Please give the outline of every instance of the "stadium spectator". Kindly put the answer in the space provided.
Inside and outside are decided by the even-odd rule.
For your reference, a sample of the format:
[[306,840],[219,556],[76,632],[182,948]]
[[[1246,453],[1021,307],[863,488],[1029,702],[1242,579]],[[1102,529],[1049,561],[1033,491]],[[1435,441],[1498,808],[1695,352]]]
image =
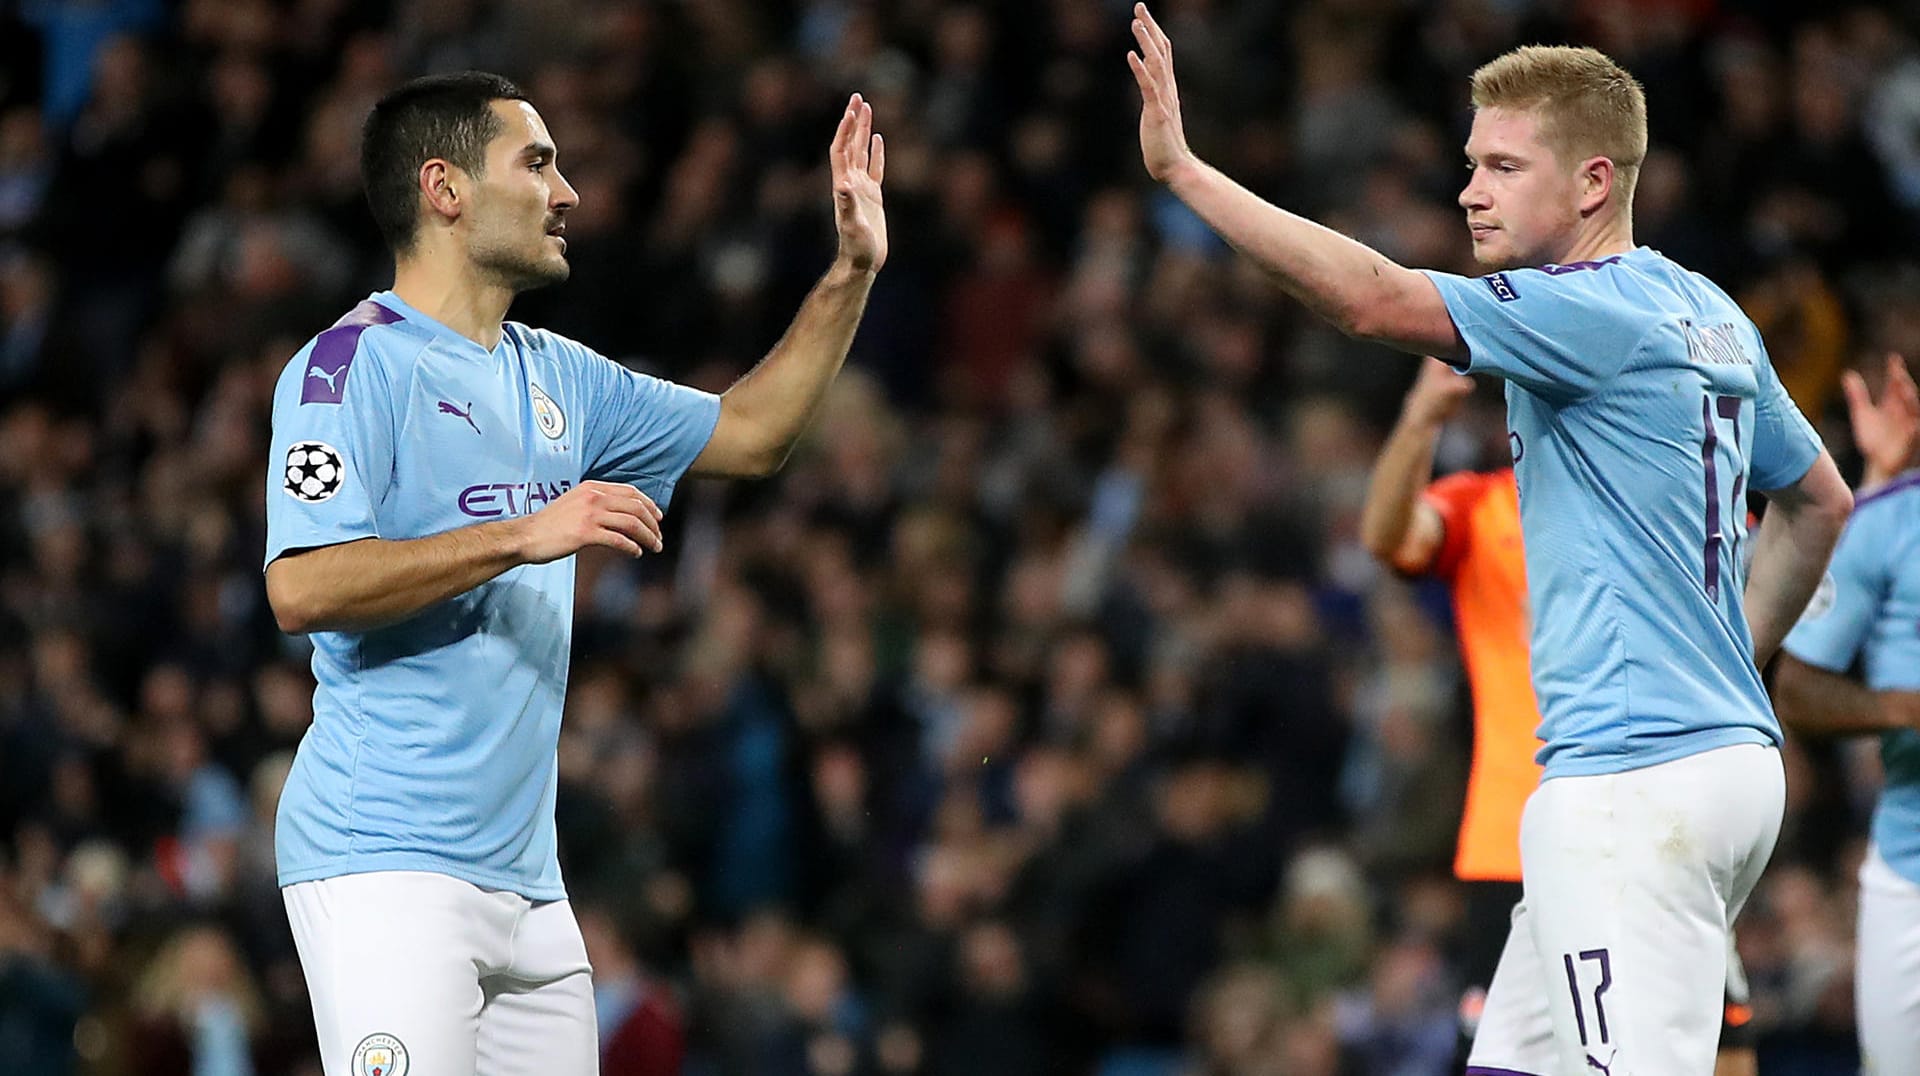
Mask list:
[[[869,86],[888,146],[894,249],[840,387],[780,480],[679,490],[658,561],[582,559],[558,829],[569,890],[616,916],[648,987],[682,1013],[687,1073],[760,1073],[760,1044],[814,1025],[793,1006],[831,992],[856,1073],[950,1070],[969,1027],[1006,1028],[1004,1049],[1071,1073],[1145,1056],[1165,1071],[1334,1075],[1361,1063],[1355,999],[1423,1000],[1429,971],[1461,987],[1446,858],[1466,733],[1441,592],[1387,580],[1358,544],[1360,493],[1409,373],[1319,329],[1151,187],[1138,165],[1124,23],[1100,0],[1027,5],[633,4],[618,0],[201,0],[180,4],[0,0],[0,1054],[10,1071],[128,1073],[137,988],[177,930],[216,923],[276,1037],[249,1055],[257,1076],[314,1065],[307,1000],[261,849],[286,757],[312,717],[305,645],[276,635],[260,590],[263,449],[273,376],[315,328],[388,279],[355,169],[357,126],[378,94],[428,69],[491,64],[535,89],[583,197],[569,224],[575,280],[517,303],[511,316],[598,343],[645,370],[718,391],[765,350],[832,247],[814,157],[849,89]],[[1875,5],[1221,2],[1170,11],[1207,123],[1195,143],[1263,195],[1304,203],[1413,264],[1464,267],[1454,205],[1467,73],[1519,41],[1641,42],[1620,49],[1656,96],[1638,220],[1650,244],[1720,279],[1762,325],[1783,378],[1854,474],[1836,378],[1896,347],[1920,355],[1912,21]],[[1779,852],[1742,922],[1764,1073],[1853,1072],[1850,923],[1874,773],[1852,750],[1812,743],[1789,750],[1791,800]],[[1475,406],[1436,449],[1439,473],[1480,466],[1478,443],[1505,437],[1493,409]],[[1158,943],[1155,892],[1190,909]],[[155,670],[190,689],[155,715]],[[1180,968],[1176,983],[1132,980],[1126,966]],[[1134,1041],[1122,1013],[1152,1011],[1152,1041]],[[797,992],[790,953],[815,952]],[[1173,864],[1203,865],[1185,890]]]

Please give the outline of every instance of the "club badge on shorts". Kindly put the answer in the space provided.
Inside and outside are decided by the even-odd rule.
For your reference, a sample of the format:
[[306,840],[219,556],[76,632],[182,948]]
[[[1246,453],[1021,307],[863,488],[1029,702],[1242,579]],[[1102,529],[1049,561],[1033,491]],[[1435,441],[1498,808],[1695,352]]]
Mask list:
[[529,382],[530,393],[533,413],[540,432],[549,439],[557,440],[564,435],[566,428],[566,420],[564,414],[555,402],[537,384]]
[[351,1072],[354,1076],[406,1076],[409,1067],[408,1054],[403,1044],[395,1036],[377,1032],[362,1039],[353,1053]]

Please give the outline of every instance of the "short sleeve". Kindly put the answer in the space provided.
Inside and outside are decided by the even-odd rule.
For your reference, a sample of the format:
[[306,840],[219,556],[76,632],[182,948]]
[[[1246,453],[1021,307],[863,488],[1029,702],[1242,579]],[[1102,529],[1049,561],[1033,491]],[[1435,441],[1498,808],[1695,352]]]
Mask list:
[[375,512],[388,493],[393,474],[394,436],[392,389],[382,365],[364,353],[373,346],[372,340],[352,339],[344,356],[326,354],[339,340],[323,333],[288,365],[276,386],[267,474],[267,565],[286,552],[378,537]]
[[1822,451],[1822,441],[1788,394],[1768,359],[1756,365],[1757,384],[1755,428],[1749,488],[1762,491],[1779,489],[1792,485],[1805,476]]
[[1453,364],[1464,372],[1502,377],[1553,403],[1570,403],[1589,396],[1620,372],[1651,325],[1620,297],[1608,274],[1608,262],[1591,265],[1497,272],[1480,277],[1467,277],[1431,270],[1421,270],[1436,286],[1468,351],[1466,361]]
[[1492,480],[1492,475],[1474,472],[1460,472],[1432,482],[1423,493],[1423,500],[1437,511],[1443,525],[1443,541],[1427,571],[1432,574],[1444,578],[1451,578],[1456,572],[1472,542],[1471,527],[1472,509],[1485,493]]
[[719,420],[720,397],[626,368],[582,347],[584,404],[588,418],[584,433],[585,478],[634,484],[665,509],[676,485],[707,444]]
[[1802,616],[1782,644],[1789,653],[1808,664],[1841,674],[1851,667],[1871,632],[1887,581],[1875,558],[1887,536],[1877,535],[1857,521],[1845,530],[1827,570]]

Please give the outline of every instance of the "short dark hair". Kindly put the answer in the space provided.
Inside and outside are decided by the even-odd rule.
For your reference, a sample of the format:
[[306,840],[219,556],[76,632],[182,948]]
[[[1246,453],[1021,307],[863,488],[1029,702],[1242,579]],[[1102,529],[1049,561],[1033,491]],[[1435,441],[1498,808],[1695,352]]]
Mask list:
[[428,159],[442,158],[476,177],[483,172],[487,144],[500,133],[501,123],[490,107],[493,100],[528,100],[524,92],[508,78],[487,72],[470,71],[414,78],[383,96],[369,113],[363,128],[360,162],[362,180],[370,210],[390,249],[399,256],[412,248],[419,228],[418,172]]

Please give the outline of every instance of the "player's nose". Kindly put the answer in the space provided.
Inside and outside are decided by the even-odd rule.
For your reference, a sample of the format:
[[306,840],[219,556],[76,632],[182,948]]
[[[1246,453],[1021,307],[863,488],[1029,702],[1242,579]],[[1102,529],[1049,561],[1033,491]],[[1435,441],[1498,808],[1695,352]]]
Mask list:
[[579,200],[577,192],[557,169],[554,172],[554,183],[551,189],[549,205],[550,209],[563,211],[571,209],[578,205]]
[[1458,195],[1457,202],[1462,208],[1470,210],[1487,208],[1489,204],[1483,187],[1479,182],[1479,173],[1476,171]]

